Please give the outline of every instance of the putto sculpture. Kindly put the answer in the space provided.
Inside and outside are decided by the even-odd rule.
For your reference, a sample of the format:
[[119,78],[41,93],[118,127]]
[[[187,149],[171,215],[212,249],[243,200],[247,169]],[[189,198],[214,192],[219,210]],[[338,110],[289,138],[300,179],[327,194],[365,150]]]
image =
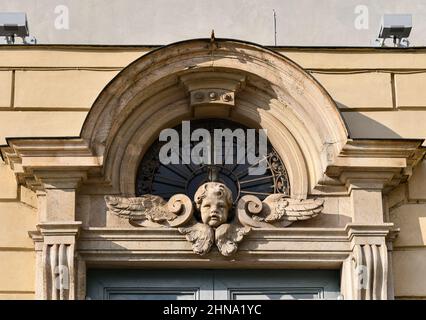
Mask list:
[[234,210],[232,192],[225,184],[218,182],[206,182],[199,187],[195,194],[194,199],[195,206],[189,197],[183,194],[179,194],[172,197],[167,202],[159,196],[151,195],[145,195],[131,198],[114,196],[105,196],[105,200],[110,213],[129,220],[132,225],[140,227],[162,227],[177,228],[180,233],[184,235],[188,241],[192,243],[192,248],[195,253],[201,255],[207,254],[215,243],[221,255],[230,256],[236,252],[239,244],[252,228],[267,228],[286,227],[296,221],[309,219],[319,214],[323,209],[323,200],[317,199],[292,199],[283,194],[272,194],[262,201],[254,195],[247,195],[240,198]]
[[194,198],[196,209],[200,212],[201,218],[201,222],[194,221],[189,227],[180,227],[179,230],[181,233],[186,235],[186,239],[192,243],[193,251],[198,254],[203,255],[209,252],[214,242],[223,256],[228,256],[234,253],[237,249],[237,245],[251,229],[238,223],[238,219],[234,219],[231,223],[227,223],[230,211],[233,203],[232,198],[232,193],[226,185],[216,182],[207,182],[200,186],[196,192]]

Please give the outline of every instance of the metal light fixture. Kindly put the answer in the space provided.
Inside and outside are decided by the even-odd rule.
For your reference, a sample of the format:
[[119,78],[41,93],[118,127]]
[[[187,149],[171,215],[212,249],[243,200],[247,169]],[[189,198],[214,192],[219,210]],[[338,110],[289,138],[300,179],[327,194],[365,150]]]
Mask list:
[[35,38],[29,36],[29,31],[26,13],[22,12],[0,12],[0,37],[5,37],[7,44],[15,44],[15,38],[17,37],[21,38],[24,44],[35,44]]
[[393,43],[394,47],[408,47],[409,43],[408,38],[412,29],[412,14],[385,14],[382,18],[378,39],[376,40],[381,41],[381,46],[385,46],[385,39],[393,39]]

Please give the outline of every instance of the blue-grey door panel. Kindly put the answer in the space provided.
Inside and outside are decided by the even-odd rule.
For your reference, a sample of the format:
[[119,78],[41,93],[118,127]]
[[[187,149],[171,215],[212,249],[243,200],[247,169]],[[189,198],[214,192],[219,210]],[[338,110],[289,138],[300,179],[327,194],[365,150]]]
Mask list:
[[340,289],[339,280],[339,271],[335,270],[190,270],[175,270],[171,269],[155,270],[106,270],[88,270],[87,279],[87,299],[126,300],[223,300],[302,299],[338,299]]
[[134,300],[138,299],[145,300],[213,300],[213,275],[197,270],[123,270],[119,269],[103,270],[98,270],[89,270],[87,276],[87,291],[86,295],[88,299],[121,299]]
[[339,276],[339,271],[335,270],[234,270],[227,271],[216,271],[214,277],[214,299],[219,300],[243,300],[256,299],[261,300],[265,299],[269,300],[290,299],[337,299],[340,293]]

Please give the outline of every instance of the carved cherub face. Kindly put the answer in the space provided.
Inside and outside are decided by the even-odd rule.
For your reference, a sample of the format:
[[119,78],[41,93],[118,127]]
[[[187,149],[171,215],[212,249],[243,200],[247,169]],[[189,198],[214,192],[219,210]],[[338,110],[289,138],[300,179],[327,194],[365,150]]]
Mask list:
[[224,184],[215,182],[209,182],[202,185],[197,191],[194,198],[197,208],[201,214],[201,218],[203,223],[215,228],[226,222],[228,218],[229,211],[232,206],[232,192]]

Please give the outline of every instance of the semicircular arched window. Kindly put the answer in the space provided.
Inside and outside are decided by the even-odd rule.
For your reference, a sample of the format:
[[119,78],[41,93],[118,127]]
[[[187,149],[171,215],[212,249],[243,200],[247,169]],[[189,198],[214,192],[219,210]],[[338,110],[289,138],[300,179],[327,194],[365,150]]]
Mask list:
[[[243,195],[255,195],[262,200],[267,196],[274,193],[281,193],[289,195],[290,189],[288,174],[280,157],[268,140],[266,156],[258,157],[257,163],[248,160],[247,148],[243,157],[239,154],[237,149],[242,147],[237,136],[232,141],[232,161],[226,160],[230,148],[225,149],[225,143],[222,143],[222,161],[216,161],[212,164],[197,164],[192,161],[186,164],[181,163],[175,164],[163,164],[159,158],[160,150],[167,142],[157,141],[151,145],[140,163],[136,179],[136,195],[151,194],[160,196],[167,200],[175,194],[184,193],[192,199],[198,187],[202,184],[209,181],[218,181],[224,183],[232,190],[234,203]],[[213,138],[216,129],[222,130],[231,129],[234,133],[236,129],[242,129],[245,133],[248,128],[240,124],[226,120],[218,119],[204,119],[190,122],[190,133],[197,129],[206,129]],[[182,144],[186,144],[182,140],[182,124],[174,128],[179,135],[179,159],[182,159]],[[250,169],[262,162],[266,169],[263,174],[250,174]],[[253,145],[258,146],[259,136],[258,130],[256,130],[256,143]],[[190,141],[191,149],[200,141]],[[212,137],[212,148],[216,148],[214,141]],[[243,162],[238,157],[245,158]]]

